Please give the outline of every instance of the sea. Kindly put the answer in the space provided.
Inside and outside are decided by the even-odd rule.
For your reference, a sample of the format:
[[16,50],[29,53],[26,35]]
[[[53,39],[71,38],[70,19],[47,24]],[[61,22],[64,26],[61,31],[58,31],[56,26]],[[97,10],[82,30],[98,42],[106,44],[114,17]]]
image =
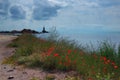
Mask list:
[[[88,32],[86,33],[82,32],[84,33],[78,32],[74,32],[76,31],[71,32],[65,31],[66,32],[62,31],[58,31],[58,34],[60,38],[61,38],[61,37],[71,41],[74,41],[76,44],[81,45],[85,47],[89,46],[90,48],[90,46],[94,48],[94,49],[98,49],[98,48],[101,44],[103,42],[107,42],[113,45],[114,45],[115,49],[116,48],[120,45],[120,32]],[[47,38],[48,37],[50,33],[46,34],[48,33],[44,34],[40,34],[36,36],[43,38]]]

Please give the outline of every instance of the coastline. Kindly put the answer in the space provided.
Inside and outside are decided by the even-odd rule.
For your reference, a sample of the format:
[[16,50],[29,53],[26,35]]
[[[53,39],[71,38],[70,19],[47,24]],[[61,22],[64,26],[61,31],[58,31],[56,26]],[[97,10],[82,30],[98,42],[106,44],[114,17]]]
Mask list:
[[59,80],[64,79],[67,74],[68,73],[58,72],[54,72],[50,73],[52,72],[48,72],[38,69],[31,69],[20,66],[16,66],[15,64],[15,66],[8,64],[2,64],[2,61],[8,57],[10,57],[13,53],[14,55],[15,49],[16,48],[10,48],[6,46],[11,43],[11,41],[15,39],[16,38],[18,37],[16,36],[10,35],[6,35],[0,34],[0,80],[34,80],[32,79],[36,78],[35,80],[41,79],[39,80],[45,80],[46,76],[51,76],[56,77],[56,80]]

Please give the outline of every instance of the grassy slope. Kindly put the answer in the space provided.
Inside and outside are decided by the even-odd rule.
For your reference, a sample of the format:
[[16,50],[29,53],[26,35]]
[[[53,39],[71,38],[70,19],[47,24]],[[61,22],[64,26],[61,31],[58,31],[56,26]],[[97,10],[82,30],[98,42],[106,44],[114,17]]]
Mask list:
[[57,70],[68,71],[73,70],[78,72],[78,74],[83,75],[84,80],[89,80],[87,79],[92,78],[92,80],[100,80],[104,79],[108,80],[112,79],[114,80],[118,80],[118,79],[120,75],[120,62],[119,64],[120,56],[120,47],[118,47],[118,52],[115,51],[114,46],[108,42],[102,42],[100,46],[99,44],[99,49],[96,51],[92,51],[92,50],[88,52],[87,48],[85,49],[81,46],[75,45],[77,44],[73,41],[70,41],[63,38],[59,38],[58,40],[55,40],[54,36],[50,37],[49,38],[45,40],[36,38],[36,37],[30,34],[25,34],[20,36],[16,39],[12,41],[14,42],[8,45],[12,47],[17,47],[15,54],[9,58],[4,61],[5,62],[15,64],[24,65],[28,67],[31,67],[42,68],[46,70]]

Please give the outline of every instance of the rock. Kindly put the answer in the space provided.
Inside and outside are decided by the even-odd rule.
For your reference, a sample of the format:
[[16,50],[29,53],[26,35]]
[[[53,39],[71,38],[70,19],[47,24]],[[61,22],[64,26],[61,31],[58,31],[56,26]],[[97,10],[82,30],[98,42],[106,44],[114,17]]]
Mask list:
[[6,67],[3,68],[6,69]]
[[9,79],[14,79],[14,77],[13,76],[9,76],[8,79],[11,80]]
[[23,72],[23,74],[27,74],[27,72]]
[[6,72],[13,72],[15,70],[9,70]]
[[16,67],[12,68],[15,69],[16,69]]

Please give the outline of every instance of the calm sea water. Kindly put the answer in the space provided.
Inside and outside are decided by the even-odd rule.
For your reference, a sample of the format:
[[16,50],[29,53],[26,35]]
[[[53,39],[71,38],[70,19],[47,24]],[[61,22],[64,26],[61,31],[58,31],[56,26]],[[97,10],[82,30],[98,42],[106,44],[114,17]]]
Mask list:
[[[120,33],[109,32],[103,33],[93,33],[95,32],[91,33],[66,33],[63,32],[59,33],[61,37],[68,38],[66,39],[72,40],[76,40],[74,41],[78,44],[82,44],[84,46],[89,46],[87,45],[91,46],[91,43],[93,47],[96,48],[97,48],[100,43],[100,42],[107,41],[111,42],[111,43],[116,45],[117,47],[120,43]],[[39,37],[46,38],[48,35],[49,34],[40,34]]]
[[94,46],[95,45],[99,42],[108,41],[112,42],[114,44],[119,44],[120,42],[120,34],[114,33],[115,34],[111,33],[107,34],[109,33],[104,34],[106,33],[102,34],[92,34],[94,33],[90,34],[89,33],[87,34],[69,34],[71,35],[67,34],[64,34],[64,36],[69,38],[71,40],[75,40],[79,43],[84,44],[91,44],[91,42]]

